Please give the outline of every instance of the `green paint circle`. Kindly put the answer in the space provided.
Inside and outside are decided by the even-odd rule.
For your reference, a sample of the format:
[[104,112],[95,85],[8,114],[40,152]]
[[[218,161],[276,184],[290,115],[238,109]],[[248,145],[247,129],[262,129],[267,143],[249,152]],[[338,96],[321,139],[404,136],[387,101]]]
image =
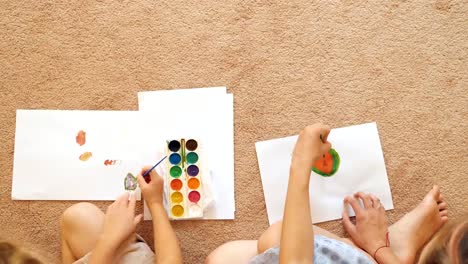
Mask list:
[[182,169],[178,166],[173,166],[170,170],[170,175],[175,178],[176,178],[180,177],[182,173]]
[[330,149],[329,152],[330,156],[331,155],[333,162],[333,164],[332,171],[329,173],[328,174],[321,171],[320,171],[314,167],[312,169],[314,172],[324,177],[328,177],[332,176],[338,171],[340,164],[340,157],[336,150],[334,149]]
[[197,153],[193,152],[189,152],[191,153],[188,153],[186,157],[187,157],[187,163],[192,164],[196,163],[197,162],[199,158]]

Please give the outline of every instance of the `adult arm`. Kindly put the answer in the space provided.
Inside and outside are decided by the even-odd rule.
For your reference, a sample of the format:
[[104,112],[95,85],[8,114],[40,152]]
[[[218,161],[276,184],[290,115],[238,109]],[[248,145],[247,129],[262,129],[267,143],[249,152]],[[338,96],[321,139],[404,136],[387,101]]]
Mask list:
[[[358,192],[352,197],[346,197],[344,201],[345,205],[343,212],[343,223],[346,231],[350,234],[351,238],[356,244],[358,246],[366,251],[370,255],[380,264],[400,264],[400,261],[390,248],[388,237],[388,225],[384,207],[381,204],[379,199],[375,195]],[[356,224],[351,223],[347,210],[348,205],[351,205],[356,215]],[[358,199],[362,200],[364,206],[363,207],[359,204]]]

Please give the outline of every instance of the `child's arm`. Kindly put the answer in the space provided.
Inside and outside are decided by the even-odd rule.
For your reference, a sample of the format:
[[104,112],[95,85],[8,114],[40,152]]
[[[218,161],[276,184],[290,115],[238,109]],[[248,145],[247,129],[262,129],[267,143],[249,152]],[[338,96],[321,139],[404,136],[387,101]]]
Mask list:
[[103,231],[97,243],[90,256],[89,261],[90,264],[98,263],[99,264],[113,263],[113,260],[116,254],[117,249],[134,233],[137,225],[142,220],[142,215],[135,216],[135,203],[136,205],[135,197],[126,192],[126,193],[121,196],[113,203],[109,206],[106,212],[104,223]]
[[[144,198],[150,210],[153,219],[154,239],[155,250],[157,253],[155,263],[182,263],[182,255],[176,235],[170,223],[166,212],[163,205],[163,179],[153,170],[150,174],[151,179],[150,183],[146,183],[144,179],[141,175],[138,175],[138,182]],[[145,167],[142,173],[148,170],[151,167]]]
[[155,251],[158,252],[157,257],[157,263],[182,263],[182,259],[181,252],[176,235],[172,228],[165,210],[162,204],[156,203],[150,206],[150,210],[153,218],[154,240],[155,247]]
[[330,129],[324,125],[316,124],[305,128],[299,135],[295,148],[291,164],[290,173],[281,237],[280,250],[280,263],[305,263],[309,264],[313,262],[314,241],[311,217],[309,197],[309,182],[311,172],[314,162],[327,152],[331,146],[327,139]]

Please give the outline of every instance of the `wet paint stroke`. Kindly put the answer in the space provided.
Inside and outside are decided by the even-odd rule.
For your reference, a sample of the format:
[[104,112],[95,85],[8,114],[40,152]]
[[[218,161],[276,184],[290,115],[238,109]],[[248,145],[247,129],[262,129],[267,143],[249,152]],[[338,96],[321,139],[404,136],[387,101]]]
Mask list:
[[324,155],[324,157],[315,162],[315,163],[312,170],[316,173],[322,176],[327,177],[333,176],[338,170],[340,165],[340,157],[336,150],[334,149],[330,149],[329,152]]
[[77,135],[76,138],[76,143],[80,145],[81,146],[83,146],[86,142],[86,132],[82,130],[80,130]]
[[104,165],[106,166],[117,165],[120,163],[120,160],[110,160],[108,159],[104,161]]
[[87,161],[92,157],[92,153],[90,152],[86,152],[82,154],[79,157],[80,160],[83,161]]
[[125,178],[124,181],[124,186],[125,190],[130,191],[134,191],[137,187],[137,179],[132,173],[128,173]]

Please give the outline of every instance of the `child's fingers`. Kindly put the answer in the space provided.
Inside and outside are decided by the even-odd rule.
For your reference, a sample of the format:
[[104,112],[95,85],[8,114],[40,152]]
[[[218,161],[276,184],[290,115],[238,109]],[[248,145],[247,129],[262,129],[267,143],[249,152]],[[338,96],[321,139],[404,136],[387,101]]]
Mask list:
[[[152,180],[157,178],[155,177],[159,177],[159,176],[154,168],[149,174],[147,177],[144,177],[146,183],[148,183]],[[141,174],[143,175],[153,167],[147,166],[146,166],[142,169]],[[149,176],[149,180],[148,182],[148,178]]]
[[145,180],[142,175],[143,174],[139,174],[138,176],[137,174],[137,180],[138,184],[140,187],[140,189],[147,184]]
[[347,210],[347,208],[349,204],[345,201],[344,204],[343,213],[342,211],[343,223],[344,227],[347,232],[351,235],[352,235],[355,233],[356,229],[355,225],[352,223],[349,217]]
[[[147,171],[151,170],[151,166],[144,166],[141,170],[140,174],[143,175],[145,175]],[[152,174],[150,173],[148,176],[149,176]]]
[[348,197],[345,198],[345,202],[350,204],[356,215],[361,214],[363,209],[362,210],[361,206],[357,200],[353,197],[348,196]]
[[140,223],[143,218],[143,214],[138,214],[140,215],[135,216],[134,221],[134,225],[136,226]]
[[156,180],[157,177],[160,177],[158,173],[157,174],[156,169],[153,169],[150,173],[149,175],[151,180],[151,181]]
[[369,195],[365,194],[361,192],[357,192],[355,195],[356,198],[360,198],[363,202],[365,208],[367,209],[372,208],[372,201]]
[[122,206],[124,205],[126,206],[128,204],[129,194],[130,193],[126,192],[125,193],[118,197],[116,201],[115,200],[115,204],[118,206]]
[[370,197],[372,201],[372,203],[374,208],[379,209],[381,206],[380,198],[379,200],[375,195],[371,194],[370,193]]
[[322,143],[321,150],[323,154],[328,153],[332,146],[330,142],[326,141],[328,142],[325,142],[323,145]]
[[129,201],[128,205],[130,210],[133,212],[135,211],[136,201],[136,199],[134,193],[130,193]]
[[329,126],[325,125],[321,125],[320,129],[321,133],[320,131],[321,138],[323,143],[327,142],[328,136],[331,130]]

